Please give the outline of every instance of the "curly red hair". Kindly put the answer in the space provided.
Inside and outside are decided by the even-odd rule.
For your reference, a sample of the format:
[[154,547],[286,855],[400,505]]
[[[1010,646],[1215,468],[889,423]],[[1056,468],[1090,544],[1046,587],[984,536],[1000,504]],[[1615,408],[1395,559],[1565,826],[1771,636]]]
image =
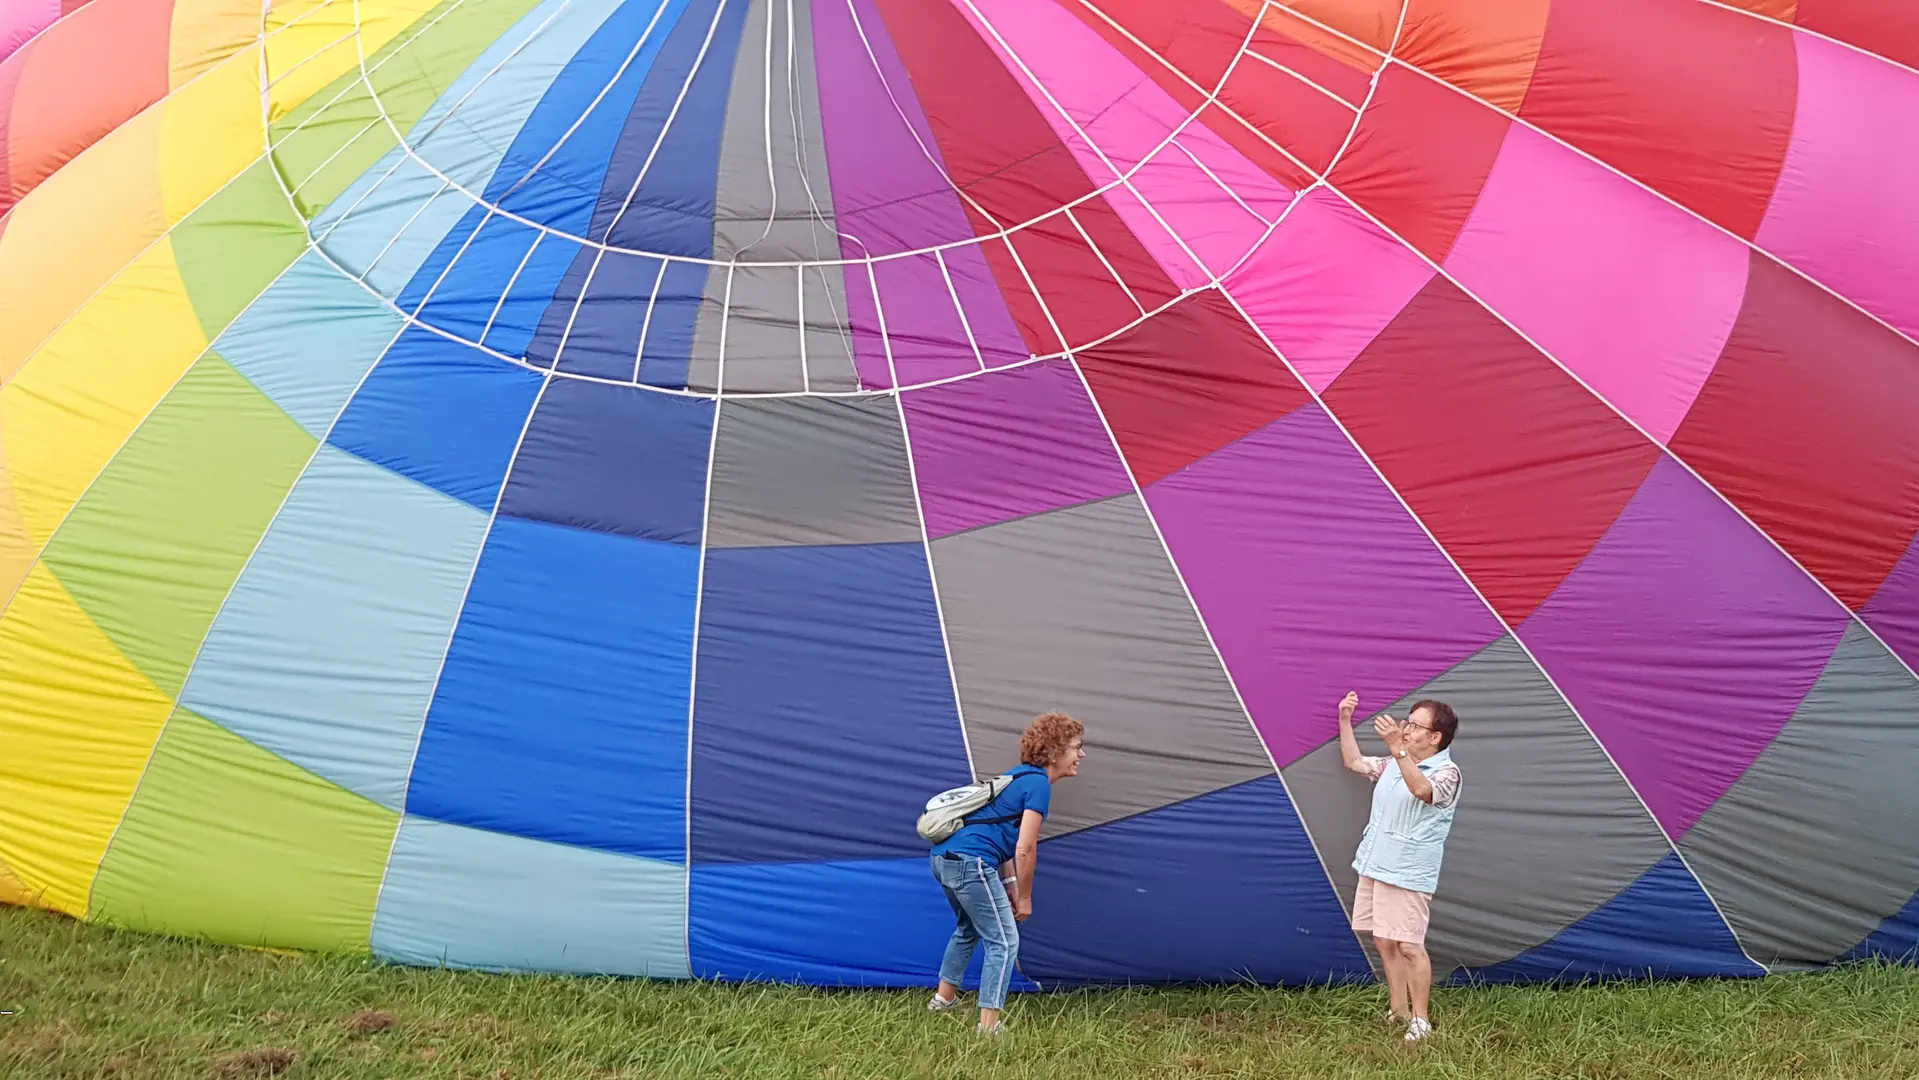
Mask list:
[[1072,740],[1083,737],[1084,725],[1078,720],[1062,712],[1048,712],[1035,718],[1023,734],[1020,741],[1020,757],[1023,764],[1044,767],[1051,765]]

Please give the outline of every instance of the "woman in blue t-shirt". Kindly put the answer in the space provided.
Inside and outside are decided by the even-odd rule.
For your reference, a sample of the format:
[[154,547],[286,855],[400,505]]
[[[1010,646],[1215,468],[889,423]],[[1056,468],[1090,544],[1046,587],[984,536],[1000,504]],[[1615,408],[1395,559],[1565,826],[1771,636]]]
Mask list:
[[1017,922],[1029,917],[1040,827],[1049,807],[1052,782],[1076,775],[1084,755],[1082,722],[1054,711],[1035,718],[1020,740],[1021,765],[1008,772],[1014,778],[995,800],[968,816],[969,822],[932,850],[931,867],[957,917],[957,926],[944,952],[937,990],[928,1006],[933,1012],[957,1008],[959,987],[977,947],[983,940],[986,950],[979,990],[979,1032],[996,1035],[1018,948]]

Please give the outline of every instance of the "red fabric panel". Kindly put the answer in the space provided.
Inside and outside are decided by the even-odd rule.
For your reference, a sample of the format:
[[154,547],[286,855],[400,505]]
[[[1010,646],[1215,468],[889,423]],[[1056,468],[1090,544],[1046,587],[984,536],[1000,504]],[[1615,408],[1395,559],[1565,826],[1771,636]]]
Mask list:
[[1757,234],[1785,159],[1796,107],[1797,63],[1790,27],[1691,0],[1555,0],[1522,117],[1749,240]]
[[[1331,85],[1323,82],[1318,85],[1338,93],[1341,88],[1351,92],[1349,76],[1358,77],[1358,94],[1350,109],[1289,74],[1249,55],[1238,63],[1219,100],[1268,138],[1300,159],[1315,174],[1324,174],[1356,120],[1358,103],[1364,100],[1366,79],[1354,70],[1263,28],[1256,38],[1253,50],[1311,78],[1314,69],[1330,67],[1344,74]],[[1302,181],[1277,173],[1282,181],[1301,187]]]
[[0,219],[13,204],[8,133],[11,128],[11,115],[16,107],[18,82],[38,43],[37,39],[0,61]]
[[1911,0],[1799,0],[1796,21],[1798,25],[1912,67],[1919,67],[1919,4]]
[[[1205,104],[1205,93],[1194,89],[1193,83],[1209,92],[1219,85],[1252,26],[1249,16],[1218,3],[1167,4],[1162,0],[1112,0],[1100,3],[1098,13],[1075,1],[1066,5],[1184,108],[1199,111],[1199,121],[1269,174],[1297,190],[1313,179],[1266,140],[1310,162],[1313,148],[1325,140],[1323,129],[1328,108],[1344,114],[1337,131],[1342,139],[1352,115],[1309,88],[1255,60],[1242,59],[1214,104]],[[1281,42],[1286,39],[1262,29],[1253,40]],[[1315,53],[1311,63],[1350,70]]]
[[63,16],[71,13],[86,5],[91,0],[62,0],[61,7],[61,12]]
[[[954,7],[899,0],[880,0],[896,49],[907,67],[951,177],[988,214],[1007,226],[1033,221],[1093,191],[1095,186],[1017,81]],[[1139,313],[1113,274],[1117,272],[1148,307],[1171,300],[1179,291],[1102,197],[1075,206],[1074,216],[1100,250],[1096,253],[1068,218],[1058,214],[1013,234],[1010,241],[1072,347],[1116,331]],[[1025,332],[1030,347],[1044,354],[1060,347],[1047,324],[1022,275],[1000,244],[1002,259],[993,265],[1002,287],[1022,294],[1015,320],[1035,324]],[[988,233],[996,228],[974,213],[974,228]]]
[[1497,156],[1511,121],[1500,113],[1424,75],[1393,64],[1382,73],[1378,89],[1347,152],[1330,179],[1333,187],[1376,217],[1401,238],[1436,261],[1443,262],[1469,214]]
[[1398,492],[1509,624],[1523,621],[1589,553],[1639,487],[1660,456],[1659,449],[1485,309],[1442,277],[1436,277],[1331,386],[1323,398]]
[[1671,448],[1855,611],[1872,598],[1919,528],[1919,348],[1768,259],[1753,255],[1744,305],[1721,357],[1671,444]]
[[42,33],[31,49],[15,54],[8,62],[26,61],[10,103],[0,99],[0,139],[8,143],[8,183],[0,191],[1,213],[67,162],[168,92],[172,0],[97,0]]
[[1144,487],[1310,402],[1311,397],[1254,329],[1217,289],[1206,289],[1182,301],[1117,338],[1079,354],[1079,364],[1139,483]]

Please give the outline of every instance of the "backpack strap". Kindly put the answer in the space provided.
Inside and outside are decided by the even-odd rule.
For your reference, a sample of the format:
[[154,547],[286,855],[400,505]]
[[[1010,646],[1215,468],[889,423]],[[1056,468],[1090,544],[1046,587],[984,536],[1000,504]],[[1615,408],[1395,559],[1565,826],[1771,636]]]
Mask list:
[[[969,815],[961,818],[962,826],[1000,824],[1020,819],[1024,813],[1024,808],[1015,813],[991,818],[975,818]],[[1016,778],[1020,775],[1038,771],[1038,767],[1022,764],[1013,770],[1009,770],[1007,774]],[[974,813],[980,813],[994,806],[1004,795],[1006,789],[1004,789],[984,806]],[[1007,790],[1013,785],[1009,782]]]

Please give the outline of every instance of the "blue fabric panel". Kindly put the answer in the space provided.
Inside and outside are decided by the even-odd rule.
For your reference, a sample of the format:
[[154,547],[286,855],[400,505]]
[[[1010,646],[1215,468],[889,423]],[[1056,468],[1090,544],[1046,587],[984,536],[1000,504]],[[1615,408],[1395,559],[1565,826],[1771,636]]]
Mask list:
[[507,355],[524,358],[537,329],[552,304],[556,288],[583,248],[579,242],[544,233],[506,291],[492,325],[483,340],[484,345]]
[[490,512],[544,376],[487,355],[472,347],[416,327],[405,330],[367,377],[328,437],[332,444]]
[[[922,544],[707,550],[699,643],[692,785],[693,859],[697,862],[823,861],[925,854],[913,824],[932,793],[971,780]],[[769,815],[768,807],[789,804],[803,810]]]
[[469,204],[467,209],[420,264],[417,271],[398,292],[394,303],[404,311],[417,314],[429,291],[434,289],[457,256],[463,262],[466,256],[460,253],[474,235],[490,218],[487,208],[477,204]]
[[[688,942],[691,969],[695,978],[874,987],[933,987],[943,951],[955,919],[923,853],[917,857],[864,861],[693,867]],[[1033,984],[1016,973],[1012,989],[1031,991]],[[976,955],[968,985],[976,987],[981,958]]]
[[217,339],[214,349],[316,439],[324,438],[355,388],[400,332],[404,321],[391,308],[309,250]]
[[1908,964],[1919,963],[1919,895],[1915,895],[1899,912],[1885,920],[1877,930],[1863,941],[1846,960],[1860,960],[1875,958]]
[[1765,971],[1743,955],[1732,933],[1677,854],[1668,854],[1616,897],[1544,943],[1496,966],[1455,971],[1450,982],[1571,982],[1655,978],[1759,976]]
[[215,619],[182,694],[182,704],[231,731],[340,786],[396,811],[401,808],[420,730],[487,526],[486,514],[353,455],[323,445],[295,486]]
[[408,816],[402,820],[381,889],[370,941],[375,954],[394,963],[501,971],[537,971],[684,979],[689,972],[685,944],[686,870],[681,866],[515,837]]
[[541,400],[525,436],[501,504],[502,514],[690,545],[701,543],[707,470],[715,411],[712,400],[664,394],[657,391],[556,378]]
[[700,562],[697,549],[502,517],[496,520],[479,563],[424,730],[408,793],[408,812],[478,828],[670,861],[684,859],[686,738],[694,608]]
[[687,0],[659,2],[632,2],[622,5],[575,55],[537,106],[486,188],[486,200],[510,212],[574,236],[585,235],[616,143],[654,61],[685,11]]
[[703,264],[678,262],[670,264],[656,291],[642,349],[639,381],[645,384],[673,388],[685,388],[698,320],[710,268]]
[[[466,248],[417,313],[420,320],[469,341],[480,341],[503,293],[538,238],[537,229],[496,215],[479,227]],[[432,286],[432,280],[422,273],[414,280]]]
[[1253,981],[1286,984],[1371,981],[1371,967],[1279,778],[1268,777],[1042,843],[1034,914],[1023,926],[1022,970],[1042,985],[1080,983]]
[[[749,4],[692,0],[660,50],[632,107],[604,175],[587,237],[627,249],[710,258],[723,120],[736,52]],[[659,270],[656,262],[637,256],[597,258],[591,249],[581,251],[557,289],[527,355],[532,362],[550,366],[566,341],[562,369],[607,378],[632,378],[646,306]]]

